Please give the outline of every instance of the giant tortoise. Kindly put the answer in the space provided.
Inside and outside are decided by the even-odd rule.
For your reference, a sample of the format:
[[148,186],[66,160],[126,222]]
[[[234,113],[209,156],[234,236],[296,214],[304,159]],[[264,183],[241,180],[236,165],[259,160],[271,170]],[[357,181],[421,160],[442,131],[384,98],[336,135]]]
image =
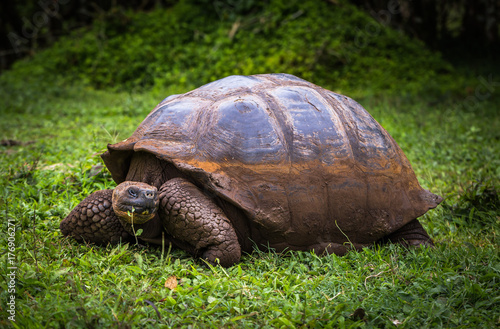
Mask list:
[[229,266],[239,261],[242,251],[249,252],[255,247],[279,250],[313,250],[317,253],[333,253],[341,255],[351,248],[360,249],[379,241],[391,241],[411,245],[433,245],[417,218],[438,205],[443,199],[421,187],[405,155],[390,135],[358,103],[347,97],[330,91],[289,74],[264,74],[250,76],[230,76],[181,95],[170,95],[152,111],[128,139],[109,146],[102,158],[117,185],[115,189],[94,192],[73,209],[60,225],[61,232],[78,240],[101,244],[130,241],[135,232],[140,232],[139,239],[153,244],[170,243],[212,263]]

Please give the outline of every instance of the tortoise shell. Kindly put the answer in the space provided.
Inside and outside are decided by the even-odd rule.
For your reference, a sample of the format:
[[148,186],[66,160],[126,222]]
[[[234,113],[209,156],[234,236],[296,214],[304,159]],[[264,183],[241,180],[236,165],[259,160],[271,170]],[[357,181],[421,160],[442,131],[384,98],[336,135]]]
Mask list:
[[256,243],[264,243],[279,250],[286,248],[328,250],[343,254],[343,242],[349,241],[357,247],[363,247],[393,232],[437,205],[439,197],[421,188],[408,160],[391,136],[355,101],[288,74],[266,74],[250,76],[231,76],[205,85],[188,93],[167,97],[144,120],[129,139],[109,146],[102,156],[115,181],[120,184],[127,175],[132,155],[140,151],[151,153],[176,168],[226,209],[231,205],[231,211],[239,216],[228,214],[240,238],[248,237]]

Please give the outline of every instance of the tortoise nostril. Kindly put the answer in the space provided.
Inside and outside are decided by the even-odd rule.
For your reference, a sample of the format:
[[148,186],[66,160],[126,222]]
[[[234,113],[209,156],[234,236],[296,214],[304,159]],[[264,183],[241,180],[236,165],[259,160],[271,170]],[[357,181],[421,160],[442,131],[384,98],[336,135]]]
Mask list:
[[153,199],[155,195],[156,194],[152,191],[146,191],[144,194],[146,198],[151,199]]

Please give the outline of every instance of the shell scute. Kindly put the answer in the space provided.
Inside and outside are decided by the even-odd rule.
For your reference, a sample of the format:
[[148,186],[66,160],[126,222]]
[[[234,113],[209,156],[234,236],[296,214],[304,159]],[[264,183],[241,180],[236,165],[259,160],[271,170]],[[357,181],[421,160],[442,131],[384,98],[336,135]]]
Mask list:
[[265,103],[258,98],[251,95],[243,95],[239,96],[231,96],[211,106],[212,121],[205,133],[200,134],[197,145],[207,159],[218,162],[227,160],[244,163],[257,163],[266,162],[273,163],[280,162],[285,155],[281,141],[275,129],[275,124],[268,114]]
[[336,159],[350,157],[350,152],[349,143],[341,121],[331,107],[318,91],[314,89],[302,86],[286,86],[288,87],[277,88],[268,92],[279,106],[280,109],[286,109],[283,115],[287,117],[287,123],[292,133],[292,140],[289,150],[292,162],[309,161],[313,159],[318,159],[327,165],[333,164]]

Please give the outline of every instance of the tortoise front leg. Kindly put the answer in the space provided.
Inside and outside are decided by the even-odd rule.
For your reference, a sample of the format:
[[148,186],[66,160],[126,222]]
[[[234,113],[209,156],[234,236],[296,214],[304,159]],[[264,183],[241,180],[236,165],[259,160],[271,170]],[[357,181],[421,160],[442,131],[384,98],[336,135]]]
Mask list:
[[113,190],[101,190],[93,193],[86,198],[75,207],[70,213],[60,224],[60,229],[63,235],[72,237],[76,240],[80,242],[84,241],[103,245],[110,243],[127,242],[131,240],[131,236],[126,232],[112,208],[112,196]]
[[174,178],[163,184],[160,189],[160,207],[159,212],[166,230],[175,240],[179,241],[180,247],[202,257],[212,264],[219,264],[225,267],[231,266],[239,261],[241,254],[241,250],[236,233],[231,223],[222,210],[216,205],[214,201],[204,194],[193,184],[183,178]]

